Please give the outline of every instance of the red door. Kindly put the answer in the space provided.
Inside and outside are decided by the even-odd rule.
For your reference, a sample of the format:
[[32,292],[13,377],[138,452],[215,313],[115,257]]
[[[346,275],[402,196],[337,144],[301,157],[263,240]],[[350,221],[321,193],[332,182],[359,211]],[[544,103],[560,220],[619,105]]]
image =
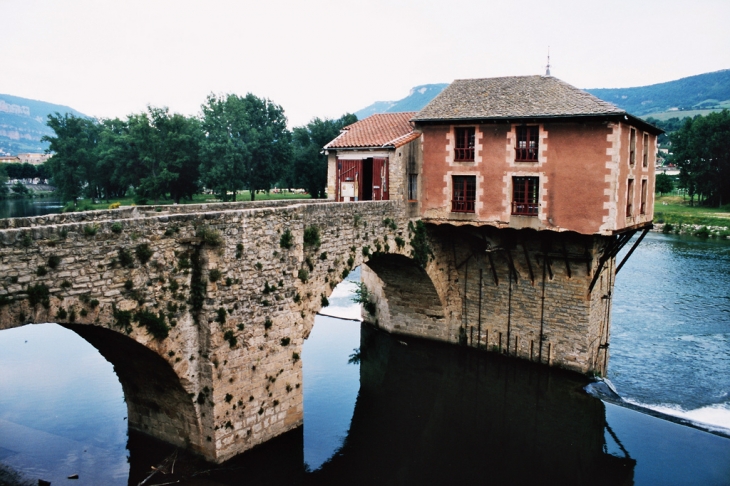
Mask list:
[[372,182],[373,186],[372,190],[373,200],[388,200],[389,198],[388,186],[389,182],[388,171],[388,158],[373,158],[373,169]]
[[361,169],[361,160],[345,160],[337,158],[337,174],[336,201],[356,201],[360,196],[360,185],[361,179],[360,175]]

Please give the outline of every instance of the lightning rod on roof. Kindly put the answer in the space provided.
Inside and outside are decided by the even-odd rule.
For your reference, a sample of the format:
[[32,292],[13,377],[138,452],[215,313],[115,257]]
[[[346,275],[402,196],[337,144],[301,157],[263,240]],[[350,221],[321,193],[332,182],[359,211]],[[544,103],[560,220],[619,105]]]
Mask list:
[[550,47],[548,46],[547,62],[546,71],[546,76],[551,76],[550,69]]

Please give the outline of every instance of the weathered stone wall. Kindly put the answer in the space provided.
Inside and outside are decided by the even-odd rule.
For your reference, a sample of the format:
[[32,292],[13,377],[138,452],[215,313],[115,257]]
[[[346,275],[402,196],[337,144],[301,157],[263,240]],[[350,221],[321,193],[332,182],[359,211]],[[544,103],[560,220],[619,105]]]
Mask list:
[[610,302],[610,291],[613,287],[613,259],[605,266],[593,292],[587,291],[608,238],[564,233],[539,233],[528,229],[523,231],[427,225],[433,257],[423,271],[410,260],[396,261],[392,258],[371,260],[363,270],[363,280],[377,303],[376,319],[380,327],[391,332],[463,344],[580,372],[605,374],[607,359],[604,343],[608,342]]
[[[180,404],[181,413],[171,413],[170,405],[146,390],[130,400],[130,426],[169,442],[190,447],[212,461],[222,461],[302,423],[301,348],[312,327],[315,315],[338,282],[373,252],[406,254],[409,250],[402,203],[388,201],[363,203],[284,204],[274,207],[177,214],[152,212],[130,217],[131,209],[83,214],[83,222],[71,221],[68,215],[29,220],[23,227],[0,230],[0,329],[38,322],[99,326],[127,336],[164,360],[178,379],[188,401]],[[318,229],[320,244],[305,244],[304,231],[313,227]],[[156,325],[169,328],[167,336],[151,334]],[[291,233],[291,248],[282,247],[282,236]],[[134,393],[135,387],[128,383],[124,394]],[[400,248],[394,237],[404,238]]]

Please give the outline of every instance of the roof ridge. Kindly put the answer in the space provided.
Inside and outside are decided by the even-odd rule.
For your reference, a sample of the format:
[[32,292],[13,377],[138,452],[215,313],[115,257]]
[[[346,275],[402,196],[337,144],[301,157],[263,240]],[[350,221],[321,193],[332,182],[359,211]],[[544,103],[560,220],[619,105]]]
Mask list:
[[535,75],[455,80],[411,119],[415,121],[462,119],[518,118],[525,117],[603,115],[610,114],[626,114],[626,111],[589,93],[553,76]]

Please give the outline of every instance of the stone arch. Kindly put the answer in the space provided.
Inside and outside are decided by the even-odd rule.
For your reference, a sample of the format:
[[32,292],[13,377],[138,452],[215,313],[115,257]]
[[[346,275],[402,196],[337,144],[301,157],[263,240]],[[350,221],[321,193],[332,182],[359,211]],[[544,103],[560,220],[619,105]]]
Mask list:
[[392,333],[409,335],[433,339],[449,340],[449,330],[446,317],[445,307],[434,282],[426,270],[419,266],[413,259],[397,254],[380,254],[373,257],[362,266],[362,280],[374,300],[376,307],[375,317],[377,326]]
[[[111,364],[122,386],[128,413],[128,426],[134,430],[179,447],[187,448],[204,456],[209,453],[205,430],[206,424],[199,410],[208,405],[206,396],[206,405],[196,405],[195,396],[185,391],[183,378],[173,369],[171,356],[165,356],[166,347],[137,327],[128,335],[123,328],[114,327],[111,309],[98,307],[72,318],[75,322],[58,318],[59,310],[69,308],[78,310],[90,308],[73,298],[67,306],[58,298],[51,296],[44,302],[31,305],[27,299],[17,300],[0,307],[0,330],[39,323],[52,322],[72,331],[91,344]],[[104,324],[91,324],[93,319]],[[71,312],[65,312],[67,318]]]
[[75,332],[98,350],[102,356],[112,364],[115,372],[121,383],[128,411],[128,423],[130,428],[177,446],[187,448],[200,453],[204,452],[201,447],[204,441],[202,429],[193,400],[182,386],[180,379],[168,362],[152,350],[123,334],[103,327],[90,325],[62,323],[62,326]]

